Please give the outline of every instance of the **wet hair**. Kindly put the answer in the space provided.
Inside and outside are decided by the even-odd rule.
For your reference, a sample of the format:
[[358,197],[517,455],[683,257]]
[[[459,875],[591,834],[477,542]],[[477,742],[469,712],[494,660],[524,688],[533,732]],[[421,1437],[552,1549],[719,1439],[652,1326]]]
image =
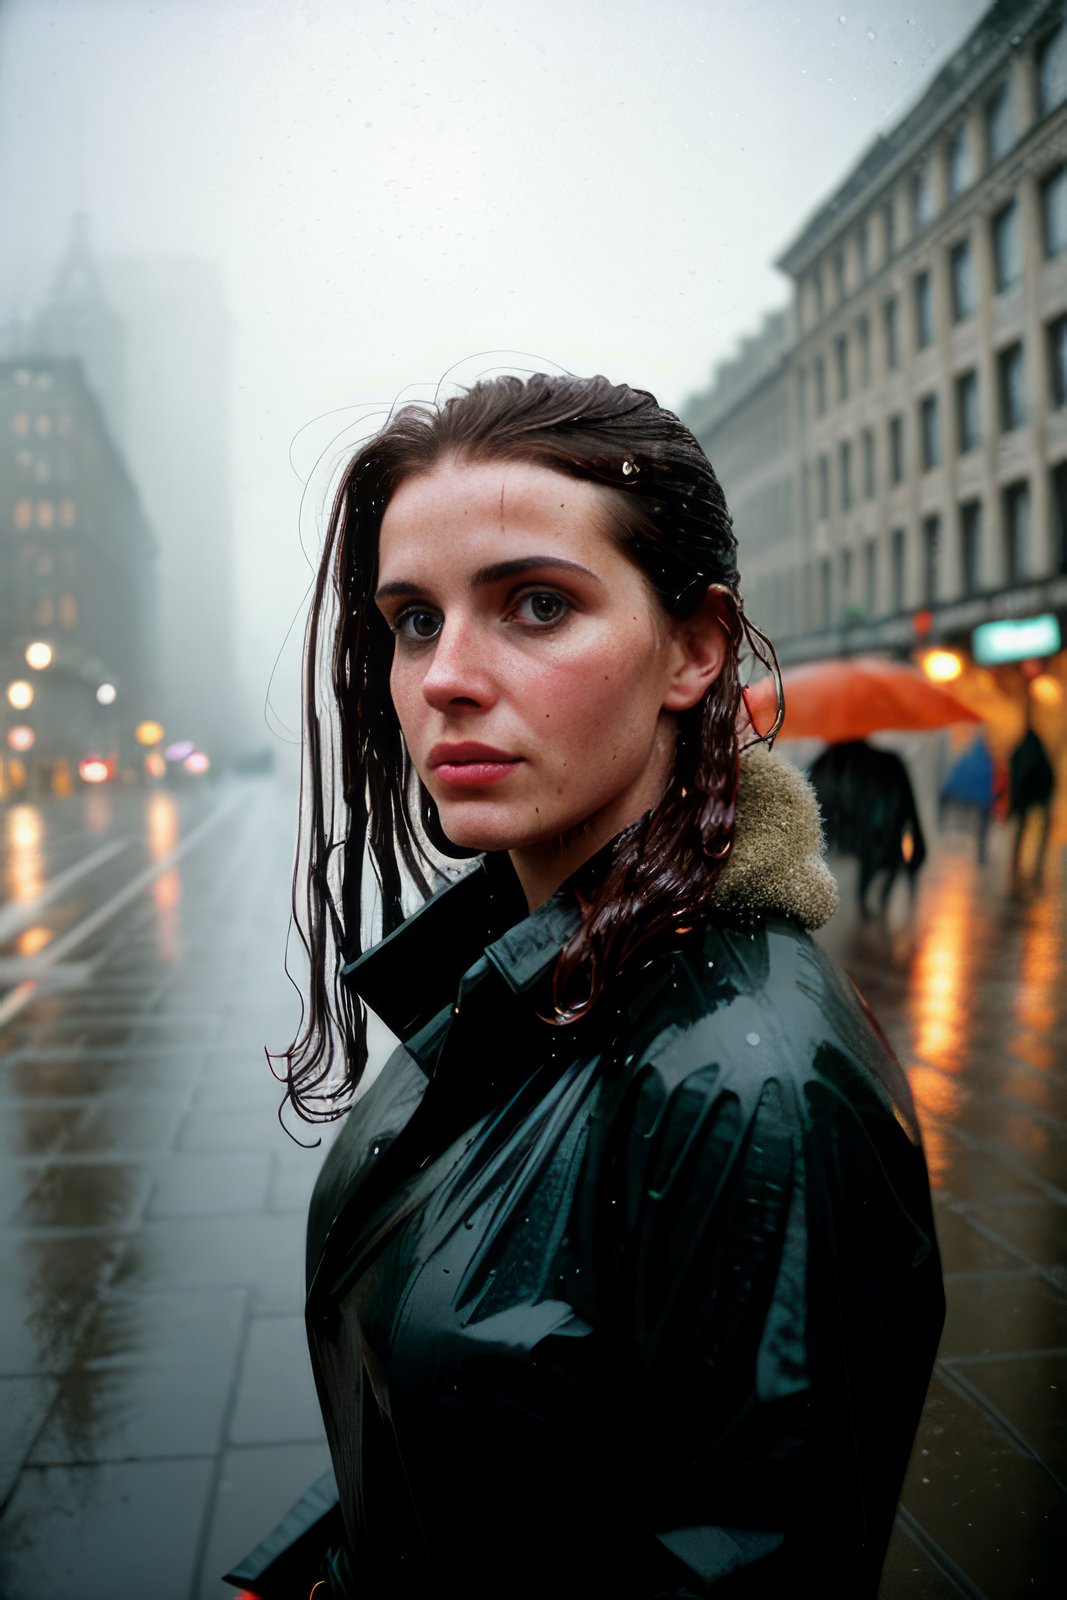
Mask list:
[[738,586],[737,545],[723,491],[706,455],[689,429],[650,394],[606,379],[536,374],[484,380],[439,405],[408,404],[353,456],[342,475],[332,506],[313,592],[305,641],[303,791],[292,912],[310,961],[309,998],[295,1041],[275,1058],[284,1063],[286,1097],[307,1121],[326,1121],[343,1114],[367,1062],[366,1012],[340,971],[363,949],[367,852],[378,884],[381,938],[403,922],[405,879],[427,895],[438,867],[431,848],[455,858],[476,853],[454,848],[443,834],[436,806],[414,771],[389,694],[393,635],[375,606],[380,528],[386,507],[399,486],[443,460],[532,463],[601,486],[609,531],[645,574],[656,602],[674,619],[693,615],[714,585],[729,646],[720,676],[697,705],[677,714],[673,771],[660,802],[618,836],[604,877],[581,904],[582,924],[560,955],[553,974],[553,1015],[561,1025],[585,1013],[602,995],[607,984],[650,939],[703,918],[714,901],[715,881],[732,844],[738,767],[739,653],[744,640],[767,666],[775,662],[769,642],[745,617]]

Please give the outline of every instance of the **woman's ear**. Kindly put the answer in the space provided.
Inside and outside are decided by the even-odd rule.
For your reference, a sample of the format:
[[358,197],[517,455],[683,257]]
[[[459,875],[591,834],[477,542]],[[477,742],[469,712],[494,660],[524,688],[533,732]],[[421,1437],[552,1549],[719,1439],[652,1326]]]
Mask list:
[[674,712],[684,711],[697,704],[720,675],[729,649],[732,632],[727,601],[716,588],[709,587],[697,611],[690,617],[673,623],[673,669],[662,709]]

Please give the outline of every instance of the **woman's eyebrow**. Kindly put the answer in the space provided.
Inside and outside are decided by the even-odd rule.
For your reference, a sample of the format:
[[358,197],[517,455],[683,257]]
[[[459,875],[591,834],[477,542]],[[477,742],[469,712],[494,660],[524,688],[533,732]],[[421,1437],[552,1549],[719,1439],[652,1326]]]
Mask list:
[[[553,555],[531,555],[488,565],[477,569],[472,576],[471,587],[478,587],[490,585],[532,570],[559,569],[579,572],[599,583],[602,581],[597,574],[579,563]],[[376,590],[374,598],[377,603],[388,598],[415,595],[424,592],[424,586],[409,580],[400,579],[382,585]]]

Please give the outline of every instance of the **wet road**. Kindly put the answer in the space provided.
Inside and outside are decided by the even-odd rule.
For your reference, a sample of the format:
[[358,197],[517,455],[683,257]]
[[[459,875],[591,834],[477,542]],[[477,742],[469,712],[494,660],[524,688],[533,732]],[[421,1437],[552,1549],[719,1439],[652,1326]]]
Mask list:
[[[0,810],[0,1284],[0,1593],[5,1599],[212,1600],[235,1593],[218,1578],[328,1462],[304,1351],[301,1306],[303,1212],[322,1150],[302,1152],[280,1129],[262,1047],[288,1041],[300,1006],[282,971],[293,831],[293,791],[265,781],[151,792],[103,792]],[[851,864],[841,864],[844,909],[821,937],[856,976],[910,1070],[924,1122],[949,1292],[946,1332],[881,1592],[883,1600],[1061,1594],[1067,1509],[1067,918],[1062,840],[1053,854],[1045,891],[1013,898],[1007,887],[1007,838],[994,839],[988,864],[977,867],[969,840],[953,834],[935,840],[913,916],[900,886],[884,923],[861,924],[851,908]]]

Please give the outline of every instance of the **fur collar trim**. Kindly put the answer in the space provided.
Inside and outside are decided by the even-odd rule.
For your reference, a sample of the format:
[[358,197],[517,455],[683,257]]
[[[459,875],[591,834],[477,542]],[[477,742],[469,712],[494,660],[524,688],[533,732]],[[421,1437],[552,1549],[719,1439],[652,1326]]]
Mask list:
[[760,915],[779,914],[797,921],[810,930],[827,923],[838,904],[837,885],[824,860],[821,820],[815,793],[807,778],[790,762],[757,743],[741,757],[739,768],[736,826],[733,847],[716,885],[716,903],[725,910]]

